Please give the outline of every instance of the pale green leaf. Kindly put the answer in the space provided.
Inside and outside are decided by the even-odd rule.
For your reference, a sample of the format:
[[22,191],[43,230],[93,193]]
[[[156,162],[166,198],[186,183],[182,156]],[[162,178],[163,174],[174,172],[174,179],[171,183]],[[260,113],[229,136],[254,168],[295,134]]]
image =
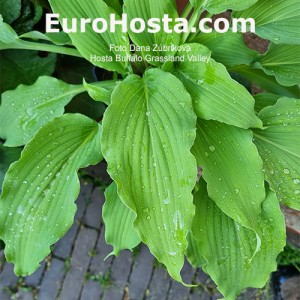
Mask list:
[[216,14],[223,12],[227,10],[234,10],[238,11],[239,10],[243,10],[249,7],[257,2],[257,0],[245,0],[241,1],[233,0],[190,0],[191,4],[197,8],[203,7],[204,8],[211,13]]
[[65,32],[61,31],[57,33],[44,33],[37,31],[32,31],[21,35],[20,38],[24,38],[36,40],[43,40],[48,42],[52,42],[53,44],[60,45],[70,45],[72,44],[69,36]]
[[206,121],[198,119],[197,126],[197,137],[192,151],[197,160],[198,166],[203,167],[203,177],[208,184],[208,191],[209,195],[224,212],[234,220],[249,228],[256,230],[257,220],[261,210],[261,204],[265,198],[264,178],[262,161],[252,140],[253,136],[251,131],[224,124],[214,121]]
[[106,104],[107,105],[109,105],[111,100],[111,94],[117,83],[116,81],[112,80],[110,81],[100,82],[100,84],[95,83],[91,84],[87,83],[84,79],[83,84],[89,95],[92,99],[96,101],[100,101]]
[[83,87],[79,85],[71,85],[51,77],[43,76],[38,79],[34,85],[30,86],[20,85],[16,90],[8,91],[2,94],[2,103],[0,107],[0,137],[6,140],[5,146],[15,147],[23,145],[27,143],[41,127],[54,118],[63,114],[64,112],[64,106],[70,102],[74,96],[85,91]]
[[300,10],[299,0],[258,0],[258,2],[246,10],[241,12],[235,12],[232,17],[241,18],[254,18],[256,23],[256,34],[265,39],[267,39],[277,44],[300,44],[299,26]]
[[229,70],[232,72],[238,73],[240,75],[246,78],[257,85],[263,89],[267,92],[276,94],[289,97],[299,97],[300,93],[300,91],[299,86],[287,87],[281,85],[276,81],[275,77],[265,74],[262,70],[258,69],[254,69],[251,67],[246,65],[243,65],[239,66],[233,67]]
[[[205,186],[202,182],[201,188],[194,196],[194,203],[196,206],[196,215],[193,221],[191,233],[196,242],[196,245],[206,261],[202,267],[212,278],[218,286],[219,291],[223,294],[226,300],[235,300],[242,290],[249,287],[258,288],[262,288],[266,283],[271,273],[277,269],[276,258],[285,245],[285,225],[283,216],[274,193],[268,192],[267,196],[262,205],[262,214],[255,220],[258,224],[259,233],[262,238],[260,251],[253,257],[252,257],[256,247],[256,241],[255,234],[250,230],[242,226],[229,217],[208,197]],[[196,258],[192,254],[192,259]]]
[[258,113],[264,108],[268,106],[272,106],[275,105],[278,99],[282,97],[279,95],[268,93],[260,93],[255,95],[254,94],[255,102],[255,111]]
[[53,120],[44,126],[26,146],[23,151],[20,159],[11,166],[6,175],[0,200],[0,237],[5,243],[5,251],[6,259],[15,265],[15,274],[24,276],[33,273],[39,266],[39,262],[45,258],[50,252],[50,246],[65,234],[73,222],[76,209],[74,202],[79,192],[79,180],[76,172],[79,168],[98,163],[102,158],[100,144],[101,126],[94,121],[82,115],[76,114],[68,114]]
[[[124,11],[128,16],[128,22],[135,18],[140,18],[144,20],[147,25],[148,20],[152,18],[156,18],[163,19],[164,14],[168,14],[168,17],[173,19],[173,21],[169,23],[169,28],[173,28],[175,24],[175,18],[178,18],[178,14],[174,0],[146,0],[142,1],[138,0],[124,0]],[[157,33],[151,33],[146,31],[142,34],[132,32],[129,28],[129,34],[131,39],[136,45],[146,47],[150,47],[150,51],[140,51],[144,56],[148,55],[155,56],[162,56],[175,54],[177,50],[173,51],[155,51],[154,45],[163,46],[179,45],[180,39],[180,34],[174,32],[172,33],[167,33],[163,30]],[[158,65],[161,63],[152,61],[149,64]]]
[[250,65],[259,53],[255,51],[248,48],[244,42],[243,37],[241,33],[234,33],[232,32],[222,33],[212,32],[214,33],[201,34],[191,41],[202,44],[209,48],[212,52],[212,58],[228,67],[240,65]]
[[0,13],[0,50],[8,48],[7,47],[7,45],[11,45],[12,44],[14,45],[18,43],[18,39],[19,39],[17,34],[13,29],[11,26],[4,22],[2,17]]
[[194,211],[191,192],[195,184],[197,171],[196,162],[190,151],[195,138],[196,116],[193,111],[191,98],[177,78],[170,74],[157,69],[147,70],[143,78],[133,75],[128,77],[116,87],[112,95],[112,102],[105,113],[103,121],[103,129],[102,144],[103,154],[108,164],[108,171],[118,187],[118,193],[124,204],[134,211],[137,217],[134,222],[135,229],[143,242],[148,245],[153,255],[166,266],[170,275],[175,279],[182,282],[180,271],[184,262],[184,253],[187,246],[186,236],[191,224]]
[[[123,58],[129,54],[129,41],[127,35],[121,31],[118,27],[115,33],[113,33],[108,30],[100,34],[95,32],[90,23],[86,27],[86,32],[80,32],[80,22],[77,22],[77,32],[69,34],[73,44],[78,50],[82,56],[95,65],[111,71],[116,71],[120,73],[124,73],[128,72],[128,63],[115,60],[117,55]],[[93,20],[99,18],[103,18],[110,21],[110,15],[114,13],[119,21],[120,17],[116,14],[115,10],[110,7],[102,0],[51,0],[49,1],[54,12],[60,14],[60,20],[67,17],[69,29],[71,26],[71,22],[72,18],[89,18]],[[128,51],[116,51],[116,49],[110,49],[110,45],[116,45],[121,47],[125,47]],[[112,61],[109,61],[106,56],[111,57]],[[94,55],[98,57],[96,60],[93,59]]]
[[[216,62],[210,58],[210,52],[205,46],[197,44],[190,44],[192,51],[188,53],[177,54],[184,56],[184,61],[175,63],[171,68],[170,64],[166,64],[165,69],[169,69],[181,80],[192,97],[195,111],[198,117],[208,120],[212,119],[242,128],[257,127],[261,127],[261,122],[254,112],[254,105],[255,101],[246,88],[231,78],[226,69],[223,65]],[[193,62],[193,56],[197,60]]]
[[258,115],[263,121],[265,128],[260,130],[255,130],[255,143],[264,162],[265,176],[271,187],[276,193],[279,200],[283,203],[292,208],[300,210],[300,99],[281,98],[275,105],[264,108]]
[[105,238],[107,243],[113,246],[113,250],[112,254],[118,256],[121,250],[127,249],[131,250],[138,245],[141,241],[134,228],[133,223],[136,218],[136,216],[134,212],[122,202],[118,195],[117,190],[117,186],[114,182],[105,190],[105,198],[106,200],[104,205],[102,214],[105,227]]
[[276,77],[277,81],[282,85],[287,86],[292,86],[300,83],[300,46],[296,45],[279,45],[271,44],[270,48],[267,53],[262,56],[261,57],[256,64],[260,66],[268,75],[272,75]]

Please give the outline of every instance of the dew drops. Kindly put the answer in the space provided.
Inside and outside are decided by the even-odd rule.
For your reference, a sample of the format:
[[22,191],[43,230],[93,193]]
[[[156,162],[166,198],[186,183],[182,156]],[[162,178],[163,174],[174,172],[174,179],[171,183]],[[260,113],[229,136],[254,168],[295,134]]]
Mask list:
[[147,111],[146,113],[146,117],[147,115],[149,118],[150,114],[150,111]]
[[290,170],[286,168],[284,169],[283,170],[284,174],[288,175],[289,173],[290,175]]
[[211,152],[215,152],[216,148],[212,145],[210,147],[209,145],[209,149]]
[[178,253],[174,251],[171,251],[167,253],[171,256],[174,256]]
[[24,179],[23,184],[28,184],[28,182],[29,181],[25,180]]
[[149,212],[149,208],[144,208],[143,211],[144,213],[148,213]]
[[163,200],[163,202],[166,206],[167,205],[170,203],[170,199],[168,198],[167,198]]
[[152,219],[151,218],[149,215],[145,218],[148,220]]
[[209,153],[207,152],[205,152],[205,156],[208,157],[209,157]]
[[237,188],[234,190],[236,194],[239,194],[240,192],[241,191]]
[[299,195],[300,194],[300,190],[295,190],[294,194],[295,193],[297,195]]
[[299,184],[300,182],[300,180],[298,179],[294,179],[293,182],[295,184]]

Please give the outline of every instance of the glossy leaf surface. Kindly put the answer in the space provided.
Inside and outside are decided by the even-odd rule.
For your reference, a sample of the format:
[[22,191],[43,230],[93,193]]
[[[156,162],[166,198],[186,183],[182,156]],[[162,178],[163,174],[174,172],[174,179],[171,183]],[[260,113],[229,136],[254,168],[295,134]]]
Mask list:
[[44,126],[26,146],[23,151],[20,159],[11,166],[6,175],[3,186],[3,190],[0,200],[0,237],[5,243],[5,254],[8,261],[14,263],[15,274],[24,276],[32,273],[39,267],[39,263],[50,253],[50,246],[65,234],[73,222],[76,209],[74,202],[79,192],[79,180],[76,172],[79,168],[98,163],[102,158],[100,145],[101,127],[94,121],[82,115],[77,114],[73,115],[68,114],[55,119]]
[[137,216],[134,222],[135,229],[143,242],[147,245],[154,256],[167,267],[169,273],[174,279],[181,281],[180,271],[184,262],[184,253],[187,246],[186,236],[191,224],[194,209],[191,192],[195,184],[197,171],[196,162],[190,151],[195,138],[196,116],[193,111],[191,98],[177,78],[170,74],[157,69],[151,69],[146,72],[143,78],[133,75],[128,77],[116,87],[112,95],[112,102],[104,114],[102,144],[103,154],[108,164],[108,172],[117,184],[120,198]]

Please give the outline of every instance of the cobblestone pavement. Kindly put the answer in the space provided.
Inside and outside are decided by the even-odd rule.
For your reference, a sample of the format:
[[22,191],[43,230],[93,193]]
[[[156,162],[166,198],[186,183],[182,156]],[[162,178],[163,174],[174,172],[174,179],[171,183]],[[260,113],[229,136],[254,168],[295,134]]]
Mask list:
[[[1,251],[0,276],[0,300],[14,299],[33,300],[31,299],[48,300],[56,299],[65,300],[95,300],[99,299],[106,300],[182,300],[186,299],[195,300],[208,300],[221,299],[220,295],[216,293],[215,286],[208,276],[200,270],[193,270],[189,264],[185,264],[182,273],[185,282],[196,282],[201,283],[199,287],[189,289],[174,281],[169,277],[166,271],[153,257],[146,246],[141,246],[132,253],[124,250],[119,257],[108,257],[105,261],[104,259],[113,249],[105,243],[104,232],[104,227],[101,216],[101,208],[104,201],[104,195],[99,187],[95,187],[90,183],[81,184],[81,193],[76,202],[78,207],[74,224],[63,238],[53,247],[51,255],[45,259],[40,268],[32,275],[24,278],[15,276],[13,272],[13,265],[6,262]],[[240,297],[241,300],[268,299],[261,296],[262,291],[249,290],[245,295]]]

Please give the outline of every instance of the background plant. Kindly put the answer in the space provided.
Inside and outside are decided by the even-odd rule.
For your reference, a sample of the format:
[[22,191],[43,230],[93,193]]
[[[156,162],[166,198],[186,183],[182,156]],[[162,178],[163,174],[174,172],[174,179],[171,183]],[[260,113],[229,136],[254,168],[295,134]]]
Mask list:
[[[285,245],[285,225],[279,202],[298,210],[300,206],[299,142],[300,138],[299,63],[299,35],[297,30],[300,8],[298,0],[277,1],[265,0],[240,1],[192,0],[186,7],[183,16],[190,16],[191,24],[196,23],[203,12],[210,15],[217,14],[230,9],[234,17],[251,17],[256,20],[257,34],[270,41],[269,50],[262,55],[246,47],[241,34],[195,33],[180,35],[122,32],[97,34],[89,27],[86,33],[56,34],[45,34],[35,31],[19,32],[12,22],[19,16],[18,10],[13,17],[5,1],[1,1],[0,49],[10,56],[13,50],[36,54],[29,61],[36,61],[41,70],[36,73],[26,70],[18,76],[21,81],[28,72],[31,85],[17,85],[18,81],[6,80],[5,71],[1,84],[4,88],[0,110],[0,137],[6,142],[1,147],[1,173],[6,173],[0,200],[0,237],[5,243],[5,253],[7,260],[14,263],[16,274],[24,276],[35,271],[43,258],[49,254],[51,245],[64,235],[72,224],[76,208],[74,202],[79,192],[78,169],[101,161],[104,157],[108,164],[108,171],[113,181],[106,191],[106,202],[102,212],[106,226],[106,241],[114,246],[116,256],[123,249],[132,249],[141,242],[145,243],[157,259],[166,266],[170,275],[181,283],[180,271],[186,256],[195,267],[201,266],[213,279],[226,299],[233,299],[246,287],[262,287],[276,267],[276,258]],[[178,63],[131,64],[124,62],[97,62],[95,66],[114,72],[107,80],[94,82],[85,76],[82,84],[71,84],[50,76],[53,71],[57,54],[89,59],[91,55],[120,55],[125,57],[129,52],[109,52],[110,43],[127,46],[130,42],[140,46],[159,44],[171,45],[190,44],[193,54],[211,57],[208,63],[187,61]],[[178,17],[175,1],[126,0],[123,7],[119,1],[50,0],[52,10],[64,18],[108,18],[110,13],[127,13],[129,18],[141,17],[145,20],[168,13],[171,18]],[[107,105],[103,119],[100,106],[93,114],[64,113],[65,108],[75,96],[85,92],[97,102]],[[257,84],[263,91],[254,97],[232,77]],[[45,64],[41,66],[37,51],[52,52]],[[183,53],[155,53],[151,51],[139,55],[186,55]],[[8,63],[6,68],[13,77],[20,72]],[[196,182],[198,165],[204,170],[200,181]],[[19,158],[19,147],[26,145]]]

